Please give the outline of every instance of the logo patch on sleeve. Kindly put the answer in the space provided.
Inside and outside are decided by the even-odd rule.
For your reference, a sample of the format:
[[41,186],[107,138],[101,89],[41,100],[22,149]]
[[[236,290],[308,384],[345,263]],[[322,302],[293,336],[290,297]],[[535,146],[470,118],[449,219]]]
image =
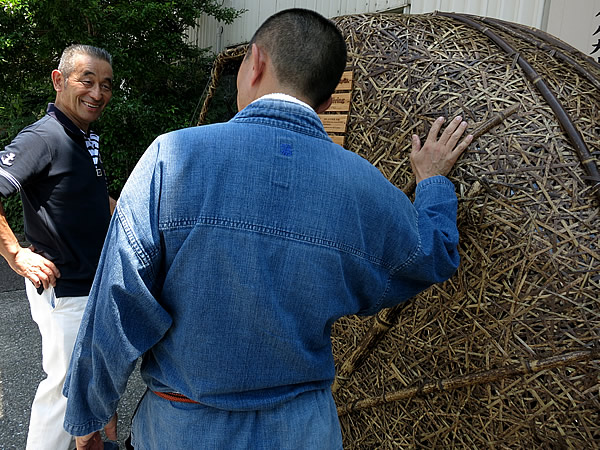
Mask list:
[[0,160],[2,164],[8,167],[12,166],[13,163],[16,157],[15,153],[9,152],[11,153],[4,153],[0,156]]

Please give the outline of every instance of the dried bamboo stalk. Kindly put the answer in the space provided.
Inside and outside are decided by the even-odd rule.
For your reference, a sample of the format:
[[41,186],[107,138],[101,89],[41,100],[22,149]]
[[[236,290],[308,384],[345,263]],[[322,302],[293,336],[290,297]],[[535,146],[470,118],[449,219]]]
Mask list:
[[199,126],[205,123],[210,104],[216,92],[220,79],[222,73],[226,65],[233,62],[237,62],[242,60],[247,50],[247,44],[243,44],[241,45],[227,50],[218,55],[214,62],[211,71],[211,80],[206,97],[203,103],[197,124]]
[[356,368],[361,366],[365,358],[367,358],[372,350],[376,347],[389,330],[396,322],[399,315],[407,304],[407,301],[392,308],[388,308],[381,311],[375,316],[374,321],[368,332],[360,342],[356,349],[352,353],[345,361],[336,375],[332,388],[332,392],[337,392],[349,380],[351,375]]
[[421,384],[377,397],[369,398],[338,407],[338,415],[342,416],[352,412],[375,407],[380,405],[402,400],[406,400],[418,396],[423,396],[439,392],[444,392],[476,385],[494,383],[512,377],[530,374],[566,366],[583,361],[596,359],[600,356],[596,350],[580,350],[561,355],[553,356],[539,360],[525,361],[503,367],[478,372],[444,380],[425,382]]

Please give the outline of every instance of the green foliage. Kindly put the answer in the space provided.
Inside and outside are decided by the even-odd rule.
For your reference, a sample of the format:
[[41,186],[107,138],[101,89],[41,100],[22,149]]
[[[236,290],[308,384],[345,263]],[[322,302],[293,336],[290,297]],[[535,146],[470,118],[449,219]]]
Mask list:
[[12,230],[17,234],[22,234],[24,229],[22,207],[20,196],[13,196],[2,200],[2,204],[7,218]]
[[[202,14],[208,14],[225,23],[231,23],[242,12],[222,6],[221,0],[183,0],[161,1],[132,0],[0,0],[0,122],[0,145],[5,146],[25,126],[44,115],[47,103],[53,101],[55,95],[50,78],[51,71],[57,67],[61,52],[67,46],[76,42],[103,47],[113,55],[114,87],[113,98],[100,119],[93,127],[101,135],[101,152],[109,178],[109,191],[116,197],[137,161],[149,144],[160,134],[192,124],[197,106],[209,77],[212,55],[186,42],[186,32]],[[19,232],[16,217],[12,206],[8,220]]]

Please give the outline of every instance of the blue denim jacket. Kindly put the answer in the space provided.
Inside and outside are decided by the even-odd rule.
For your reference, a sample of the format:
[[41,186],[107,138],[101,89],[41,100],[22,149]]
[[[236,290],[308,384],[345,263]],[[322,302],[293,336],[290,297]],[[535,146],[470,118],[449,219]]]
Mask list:
[[458,265],[456,215],[457,201],[452,182],[441,176],[425,180],[418,184],[414,204],[367,161],[331,142],[315,112],[292,102],[264,99],[252,103],[227,123],[186,129],[159,136],[144,154],[123,190],[111,224],[76,346],[64,393],[70,398],[64,426],[75,435],[99,429],[112,414],[138,357],[143,356],[142,377],[152,391],[179,392],[207,407],[230,411],[253,411],[274,408],[305,392],[330,388],[335,373],[330,340],[331,325],[341,316],[355,313],[368,315],[406,300],[433,284],[451,277]]

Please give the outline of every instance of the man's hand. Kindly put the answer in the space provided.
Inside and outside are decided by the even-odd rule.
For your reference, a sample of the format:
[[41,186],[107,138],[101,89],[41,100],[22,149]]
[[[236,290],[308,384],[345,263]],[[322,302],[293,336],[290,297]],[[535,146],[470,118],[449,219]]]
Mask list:
[[104,445],[100,434],[100,430],[92,433],[85,436],[80,436],[76,437],[76,446],[77,450],[103,450]]
[[45,290],[50,286],[56,286],[56,279],[60,277],[60,273],[56,266],[52,262],[40,255],[34,252],[32,247],[28,248],[20,247],[14,257],[8,260],[10,266],[16,273],[30,280],[37,289],[42,284]]
[[[104,446],[100,433],[100,431],[96,431],[85,436],[80,436],[76,437],[76,446],[77,450],[103,450]],[[116,412],[104,428],[104,430],[108,439],[115,441],[117,440],[117,415]]]
[[457,144],[467,127],[467,123],[459,116],[451,121],[438,140],[438,135],[445,120],[443,117],[438,118],[433,124],[428,134],[425,144],[421,148],[421,141],[417,135],[412,135],[412,150],[410,157],[412,169],[417,183],[427,178],[438,175],[447,175],[459,157],[472,141],[473,136],[469,135],[457,145]]

